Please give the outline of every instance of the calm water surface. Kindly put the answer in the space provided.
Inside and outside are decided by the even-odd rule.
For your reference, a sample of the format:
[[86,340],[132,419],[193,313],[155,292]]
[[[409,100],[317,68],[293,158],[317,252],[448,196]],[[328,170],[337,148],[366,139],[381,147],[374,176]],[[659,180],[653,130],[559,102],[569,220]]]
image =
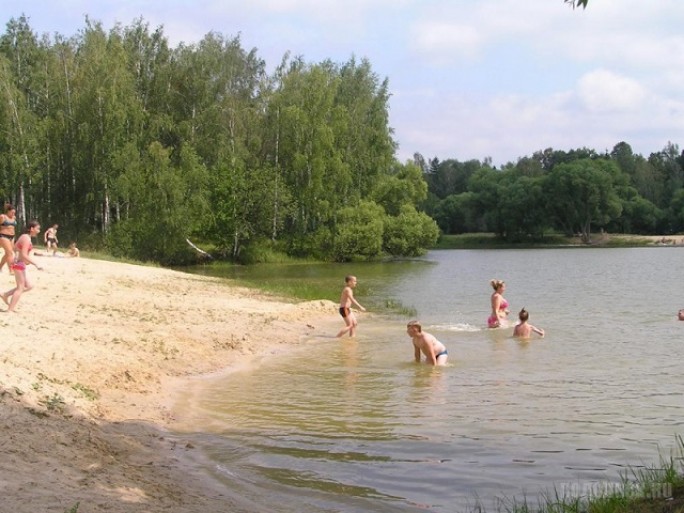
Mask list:
[[[202,433],[194,436],[230,493],[252,502],[254,511],[303,512],[335,511],[366,512],[429,510],[439,512],[472,510],[479,501],[488,511],[524,496],[536,500],[537,495],[567,486],[618,481],[630,468],[657,465],[660,456],[669,457],[684,421],[682,357],[684,350],[683,323],[676,321],[676,311],[684,305],[679,286],[684,248],[590,249],[436,251],[417,261],[380,265],[278,267],[274,273],[284,278],[330,281],[329,299],[337,301],[344,274],[352,272],[360,278],[357,298],[364,305],[380,305],[386,298],[414,309],[425,327],[448,346],[450,366],[437,369],[412,363],[413,350],[404,329],[406,316],[361,317],[357,340],[337,340],[321,332],[297,352],[264,359],[257,367],[203,382],[187,421]],[[530,322],[546,330],[547,337],[523,342],[511,338],[512,328],[486,330],[491,278],[504,278],[513,314],[524,306],[530,313]]]

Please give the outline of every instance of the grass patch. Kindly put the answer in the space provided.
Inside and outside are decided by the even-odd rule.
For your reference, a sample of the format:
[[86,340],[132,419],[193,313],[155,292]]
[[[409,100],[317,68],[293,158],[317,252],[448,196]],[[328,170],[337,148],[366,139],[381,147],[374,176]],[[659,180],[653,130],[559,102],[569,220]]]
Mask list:
[[46,396],[42,400],[38,401],[45,406],[48,411],[52,411],[56,412],[63,413],[66,406],[64,399],[60,394],[54,393],[53,396]]
[[433,249],[492,249],[525,248],[551,247],[571,245],[575,245],[574,238],[570,238],[557,234],[550,234],[546,235],[540,240],[535,241],[531,240],[527,240],[519,242],[510,242],[496,236],[492,233],[464,233],[466,234],[448,235],[442,235]]
[[[237,285],[255,289],[280,297],[287,298],[292,298],[302,300],[315,300],[330,296],[331,292],[331,288],[323,283],[319,283],[315,280],[267,280],[239,278],[235,282]],[[334,294],[337,295],[337,290]]]
[[80,503],[78,502],[76,502],[72,507],[64,511],[66,512],[63,513],[78,513],[78,511]]
[[496,509],[510,513],[684,513],[684,441],[681,436],[677,436],[677,456],[672,455],[668,458],[661,457],[658,465],[646,468],[632,469],[623,474],[619,483],[596,483],[586,486],[574,486],[555,488],[550,494],[543,494],[536,504],[531,504],[525,498],[521,501],[501,501],[501,507]]
[[81,392],[86,399],[93,401],[99,398],[99,393],[96,391],[80,383],[75,383],[77,384],[72,385],[72,389]]
[[80,256],[86,257],[90,259],[106,261],[117,263],[123,263],[144,266],[157,267],[161,267],[158,263],[146,261],[141,261],[129,258],[123,257],[117,257],[112,255],[108,253],[97,251],[88,252],[86,253],[82,251]]
[[442,235],[433,249],[515,249],[561,247],[571,246],[576,247],[608,247],[612,248],[627,247],[638,247],[655,246],[653,237],[636,235],[618,234],[603,234],[599,233],[593,234],[589,243],[585,243],[578,237],[568,237],[562,234],[552,233],[546,235],[540,240],[530,240],[518,242],[510,242],[496,236],[492,233],[465,233],[454,235]]

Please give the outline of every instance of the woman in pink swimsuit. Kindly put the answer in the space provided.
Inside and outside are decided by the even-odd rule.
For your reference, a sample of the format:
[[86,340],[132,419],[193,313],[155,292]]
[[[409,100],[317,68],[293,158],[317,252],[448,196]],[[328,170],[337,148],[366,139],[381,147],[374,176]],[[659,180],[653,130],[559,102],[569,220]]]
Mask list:
[[15,262],[11,265],[14,272],[16,287],[0,295],[2,299],[8,306],[8,312],[14,312],[17,304],[21,295],[32,288],[32,285],[28,279],[26,271],[26,267],[30,264],[35,266],[39,270],[43,270],[30,258],[30,252],[33,248],[31,239],[36,236],[40,231],[40,223],[36,220],[31,220],[27,226],[27,232],[21,235],[15,243]]
[[491,297],[491,314],[487,321],[489,328],[496,328],[501,326],[502,322],[506,321],[509,312],[508,308],[509,304],[502,295],[505,290],[506,286],[504,281],[495,279],[491,279],[490,283],[494,291]]

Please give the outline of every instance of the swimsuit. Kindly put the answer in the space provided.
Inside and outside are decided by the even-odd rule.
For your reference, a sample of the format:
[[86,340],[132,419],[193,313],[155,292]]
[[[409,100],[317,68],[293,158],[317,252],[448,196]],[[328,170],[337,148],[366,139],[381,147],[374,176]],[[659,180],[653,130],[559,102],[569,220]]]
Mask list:
[[26,264],[22,261],[20,261],[13,264],[12,264],[11,268],[16,271],[25,271],[26,269]]
[[350,311],[351,310],[347,307],[340,307],[339,310],[340,315],[344,318],[345,318],[349,315]]
[[448,355],[448,353],[446,349],[444,350],[438,354],[435,355],[435,357],[436,359],[443,355]]
[[[26,264],[23,260],[19,260],[12,264],[11,268],[16,271],[25,271],[26,269]],[[32,243],[29,242],[28,246],[28,250],[27,253],[31,251],[33,248]],[[21,250],[21,246],[17,243],[16,248],[16,249]]]
[[[487,320],[488,326],[490,328],[494,328],[498,326],[500,321],[497,315],[490,315]],[[505,311],[508,307],[509,305],[507,301],[503,298],[502,299],[499,308],[500,311]]]
[[[10,227],[8,226],[16,227],[17,223],[16,219],[10,221],[6,216],[0,224],[3,228],[6,227]],[[10,235],[11,234],[0,233],[0,237],[10,240],[14,240],[14,234]]]

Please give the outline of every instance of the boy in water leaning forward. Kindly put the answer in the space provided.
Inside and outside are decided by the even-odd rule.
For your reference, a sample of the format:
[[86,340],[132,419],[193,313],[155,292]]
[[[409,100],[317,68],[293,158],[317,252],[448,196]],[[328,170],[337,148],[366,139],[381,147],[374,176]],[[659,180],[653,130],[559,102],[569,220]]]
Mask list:
[[337,335],[337,337],[341,337],[348,332],[350,337],[354,336],[358,322],[354,314],[351,309],[351,305],[355,305],[360,310],[366,312],[365,308],[357,302],[353,295],[353,290],[356,286],[357,282],[357,278],[352,275],[345,276],[345,286],[341,294],[339,312],[343,318],[346,326]]
[[426,356],[426,363],[436,366],[442,366],[446,364],[448,356],[445,346],[431,334],[422,331],[422,327],[419,321],[413,321],[407,323],[407,334],[411,337],[414,348],[415,360],[418,364],[421,360],[421,352]]

